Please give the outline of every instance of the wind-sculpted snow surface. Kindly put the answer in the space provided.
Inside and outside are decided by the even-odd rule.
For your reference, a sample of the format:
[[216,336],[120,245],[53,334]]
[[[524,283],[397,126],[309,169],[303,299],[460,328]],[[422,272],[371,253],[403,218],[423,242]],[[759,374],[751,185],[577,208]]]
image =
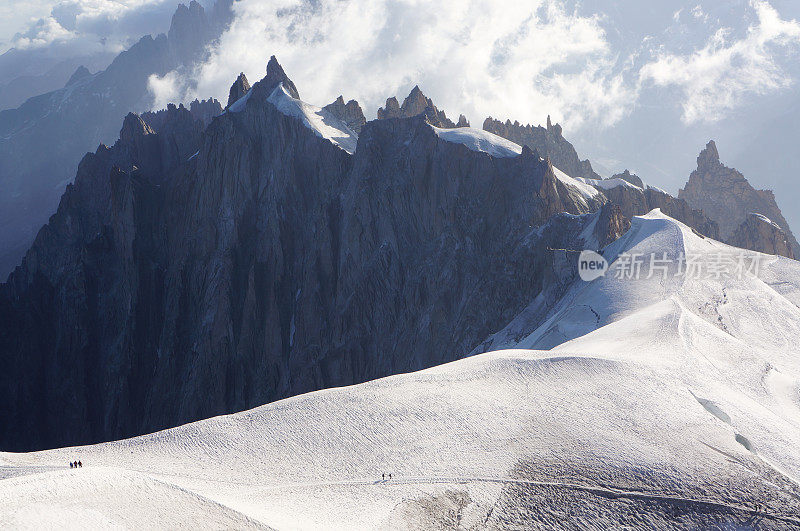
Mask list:
[[[153,526],[166,526],[181,514],[239,527],[263,525],[279,529],[584,528],[742,528],[784,529],[800,526],[800,403],[797,398],[800,373],[800,264],[773,257],[756,278],[718,279],[701,277],[614,279],[623,257],[632,253],[691,253],[706,259],[733,249],[698,236],[681,224],[656,212],[635,220],[629,233],[603,251],[612,264],[607,276],[586,284],[578,279],[539,329],[516,339],[516,345],[566,342],[549,351],[507,350],[478,355],[419,372],[389,377],[355,386],[314,392],[246,411],[119,442],[25,454],[0,454],[0,520],[16,527],[37,526],[71,494],[68,526],[138,522],[116,501],[129,491],[132,511],[155,514],[168,503],[159,493],[172,489],[188,501],[178,514]],[[66,462],[81,458],[85,468],[69,471]],[[144,489],[154,489],[151,498],[134,497]],[[116,492],[110,500],[96,493]]]

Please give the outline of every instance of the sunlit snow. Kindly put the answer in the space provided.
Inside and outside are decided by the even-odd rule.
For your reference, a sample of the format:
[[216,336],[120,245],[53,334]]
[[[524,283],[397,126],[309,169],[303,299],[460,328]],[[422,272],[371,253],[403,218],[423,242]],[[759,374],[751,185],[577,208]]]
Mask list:
[[358,136],[343,122],[328,112],[318,107],[314,106],[292,97],[286,90],[281,82],[266,99],[275,106],[278,110],[284,114],[300,119],[306,127],[312,130],[319,136],[326,139],[351,154],[355,152]]
[[[591,282],[576,280],[542,325],[528,331],[522,318],[494,335],[495,346],[522,348],[479,355],[423,371],[386,378],[355,386],[314,392],[232,415],[217,417],[154,434],[106,444],[23,454],[0,453],[0,521],[7,527],[176,527],[192,522],[207,527],[271,527],[279,529],[446,528],[460,526],[464,528],[558,526],[567,518],[578,527],[612,527],[627,517],[637,527],[662,527],[678,514],[687,527],[713,527],[710,523],[772,519],[782,526],[799,525],[796,479],[800,474],[800,263],[767,255],[762,271],[737,278],[678,276],[677,264],[668,265],[665,275],[647,276],[650,255],[690,253],[708,262],[721,253],[740,251],[695,234],[685,226],[656,211],[635,219],[629,232],[602,252],[612,264],[606,276]],[[646,257],[639,280],[615,277],[628,253]],[[79,458],[85,466],[71,471],[66,463]],[[723,520],[702,520],[713,512]]]
[[473,151],[483,152],[495,157],[514,157],[522,153],[522,148],[517,144],[492,133],[478,129],[466,127],[450,128],[441,128],[430,125],[438,137],[448,142],[461,144]]

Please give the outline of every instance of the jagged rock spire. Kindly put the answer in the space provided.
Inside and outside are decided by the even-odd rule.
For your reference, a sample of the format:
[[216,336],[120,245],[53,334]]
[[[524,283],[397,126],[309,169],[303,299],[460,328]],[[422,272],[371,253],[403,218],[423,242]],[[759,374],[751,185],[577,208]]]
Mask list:
[[240,73],[236,80],[230,88],[228,101],[226,107],[226,109],[246,94],[250,90],[251,86],[244,73]]
[[[711,219],[718,223],[722,240],[728,242],[733,238],[735,245],[766,252],[788,255],[784,250],[775,251],[772,244],[756,243],[755,234],[767,240],[774,239],[779,240],[749,219],[750,213],[757,212],[765,216],[772,221],[783,231],[794,256],[800,256],[800,247],[777,203],[773,192],[769,190],[757,190],[750,184],[742,173],[733,168],[725,166],[720,160],[719,153],[715,142],[711,139],[697,157],[697,169],[692,172],[687,183],[679,192],[678,197],[684,200],[693,208],[702,210]],[[747,221],[746,227],[740,227]]]
[[548,113],[546,123],[546,128],[548,132],[552,132],[559,138],[562,134],[562,127],[557,123],[552,125],[551,117]]
[[456,127],[470,127],[470,124],[466,117],[462,114],[460,114],[459,117]]
[[399,105],[397,99],[393,97],[387,99],[385,107],[379,109],[377,113],[378,119],[397,118],[408,118],[418,116],[424,116],[427,121],[434,126],[446,128],[453,128],[457,125],[447,118],[445,113],[437,109],[430,98],[427,98],[421,90],[416,84],[403,102],[402,106]]
[[395,97],[391,97],[386,99],[385,107],[379,108],[377,114],[378,119],[383,119],[401,117],[402,113],[398,101]]
[[357,101],[351,100],[345,103],[342,94],[335,101],[322,108],[327,111],[340,120],[346,123],[354,132],[358,134],[366,121],[363,111]]
[[414,116],[421,114],[429,107],[433,106],[432,101],[424,95],[418,85],[415,85],[404,101],[401,108],[407,115]]
[[266,77],[261,81],[270,93],[279,83],[283,83],[284,86],[289,94],[293,97],[299,99],[300,97],[296,87],[286,74],[282,67],[278,62],[274,54],[272,55],[267,65],[266,73],[267,73]]
[[120,141],[125,142],[133,142],[138,138],[150,134],[154,134],[154,132],[144,121],[139,115],[131,112],[129,112],[124,119],[120,134]]
[[698,167],[704,167],[709,164],[719,164],[719,153],[714,140],[709,140],[705,148],[699,153],[697,160]]

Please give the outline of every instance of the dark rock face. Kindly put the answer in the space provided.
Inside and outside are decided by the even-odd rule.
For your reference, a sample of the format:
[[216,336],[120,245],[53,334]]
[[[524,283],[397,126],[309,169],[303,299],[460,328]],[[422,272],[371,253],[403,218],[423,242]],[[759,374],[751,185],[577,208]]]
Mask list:
[[656,208],[660,208],[663,213],[680,221],[693,228],[703,235],[715,239],[719,239],[719,229],[716,223],[706,217],[702,211],[692,209],[685,201],[674,197],[658,189],[647,187],[643,189],[624,186],[617,186],[602,190],[603,195],[611,203],[618,207],[623,217],[629,222],[633,216],[643,215]]
[[600,210],[597,224],[595,226],[595,234],[601,248],[619,239],[631,226],[631,221],[629,217],[625,217],[620,206],[612,203],[606,203]]
[[188,109],[172,106],[161,114],[127,115],[117,144],[86,156],[50,222],[40,232],[21,265],[0,288],[0,404],[0,448],[22,450],[121,438],[249,407],[315,389],[355,383],[403,371],[415,370],[461,357],[518,313],[542,288],[553,257],[536,238],[536,227],[560,212],[579,214],[600,208],[600,202],[583,203],[553,175],[552,167],[526,148],[520,157],[496,158],[438,138],[423,118],[376,120],[363,126],[355,155],[348,154],[278,110],[266,99],[279,82],[297,91],[273,59],[266,77],[255,85],[243,112],[218,115],[205,130]]
[[432,125],[443,128],[453,128],[457,125],[447,118],[444,112],[437,109],[430,98],[427,98],[416,85],[406,98],[401,107],[395,97],[387,98],[385,107],[378,110],[377,115],[378,119],[403,118],[422,116]]
[[562,127],[558,124],[553,125],[548,115],[546,127],[527,125],[523,126],[516,120],[513,124],[509,119],[504,123],[489,116],[484,122],[483,129],[521,145],[526,146],[536,151],[543,157],[549,157],[555,166],[572,177],[579,177],[595,179],[602,178],[592,170],[591,163],[587,160],[580,160],[573,146],[562,135]]
[[[773,192],[769,190],[755,190],[742,174],[734,169],[726,167],[720,162],[717,147],[712,139],[697,158],[698,167],[690,176],[686,186],[679,191],[679,198],[683,199],[694,208],[701,209],[710,218],[719,224],[721,238],[726,241],[730,240],[741,225],[748,222],[749,213],[758,212],[775,222],[785,234],[794,256],[800,254],[800,246],[791,231],[776,202]],[[768,249],[772,244],[769,240],[754,244],[753,250]],[[747,237],[739,241],[749,241]]]
[[367,123],[363,112],[359,104],[355,100],[351,100],[345,103],[342,94],[335,101],[322,108],[329,112],[334,116],[345,123],[355,132],[360,135],[362,127]]
[[148,90],[148,77],[153,74],[162,75],[202,56],[210,39],[219,34],[221,25],[219,20],[207,18],[200,4],[192,2],[189,7],[181,5],[175,13],[169,35],[146,36],[126,51],[120,53],[106,69],[91,76],[79,69],[64,88],[29,99],[18,108],[0,112],[0,277],[4,277],[18,263],[40,227],[44,224],[55,209],[64,187],[75,175],[75,169],[82,156],[102,143],[110,143],[116,138],[122,118],[130,111],[140,112],[150,108],[152,102]]
[[764,216],[752,212],[746,219],[734,232],[727,242],[731,245],[764,253],[783,256],[796,259],[794,252],[786,234],[779,226]]
[[[620,210],[614,214],[620,214],[629,227],[631,217],[645,214],[656,208],[695,229],[702,234],[715,239],[719,239],[719,230],[717,224],[705,216],[703,212],[692,208],[684,201],[657,189],[646,186],[638,176],[627,171],[615,175],[611,178],[620,178],[638,187],[634,188],[621,186],[600,188],[604,201],[612,203]],[[517,122],[507,121],[503,123],[490,117],[485,120],[483,129],[533,150],[541,156],[551,161],[559,169],[571,176],[600,180],[600,176],[593,171],[588,160],[580,160],[574,148],[562,135],[562,127],[557,124],[553,125],[548,115],[546,128],[542,127],[522,126]],[[611,235],[597,235],[602,242],[608,240]],[[605,215],[612,220],[609,210]]]
[[225,109],[229,108],[234,103],[244,96],[250,89],[250,85],[244,73],[240,73],[233,85],[230,88],[228,100]]

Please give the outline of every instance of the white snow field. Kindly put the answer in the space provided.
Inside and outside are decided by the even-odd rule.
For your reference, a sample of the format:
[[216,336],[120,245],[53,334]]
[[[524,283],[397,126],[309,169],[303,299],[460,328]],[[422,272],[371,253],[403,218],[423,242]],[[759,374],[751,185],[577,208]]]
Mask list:
[[618,187],[629,188],[637,190],[641,190],[643,189],[621,178],[615,177],[617,178],[598,179],[576,178],[575,179],[583,183],[599,189],[608,190]]
[[[0,527],[20,529],[75,528],[196,528],[355,529],[749,528],[782,529],[800,526],[800,262],[750,253],[769,261],[758,274],[735,278],[614,278],[625,259],[621,252],[645,254],[645,277],[651,252],[684,253],[709,261],[736,249],[699,237],[683,225],[656,211],[635,219],[629,233],[603,251],[612,263],[606,276],[588,283],[577,280],[542,325],[531,331],[521,317],[493,336],[494,345],[553,350],[503,350],[474,356],[427,370],[394,376],[350,387],[326,390],[128,440],[25,454],[0,453]],[[66,463],[79,458],[85,467],[71,471]]]
[[469,149],[473,151],[483,152],[495,157],[516,157],[522,153],[522,147],[514,142],[484,130],[469,127],[447,128],[441,128],[430,125],[438,137],[448,142],[465,145]]

